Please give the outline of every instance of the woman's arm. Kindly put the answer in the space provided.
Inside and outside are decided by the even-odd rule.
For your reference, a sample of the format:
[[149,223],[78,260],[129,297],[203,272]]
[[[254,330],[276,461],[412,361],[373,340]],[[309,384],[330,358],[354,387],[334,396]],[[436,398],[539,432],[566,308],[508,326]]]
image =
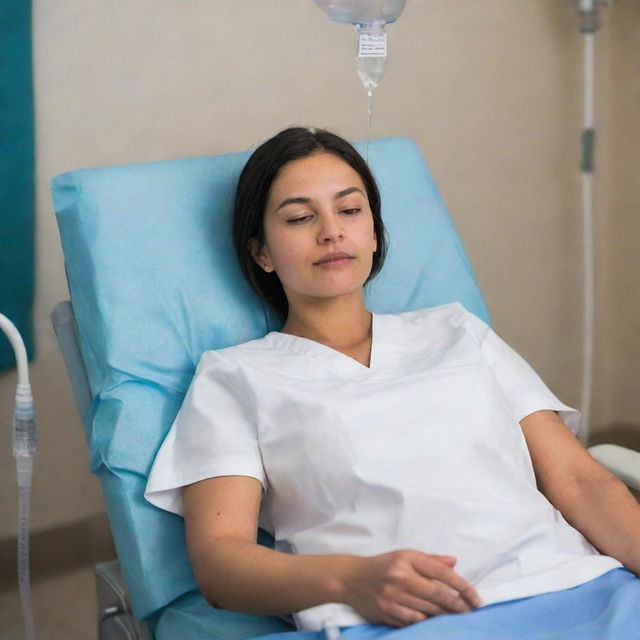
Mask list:
[[541,410],[526,416],[520,423],[532,460],[538,488],[561,513],[568,523],[578,530],[602,553],[618,560],[628,569],[640,576],[640,506],[624,483],[594,459],[553,410]]
[[331,602],[342,602],[350,605],[368,621],[399,626],[422,620],[428,615],[467,611],[480,603],[474,587],[454,572],[455,558],[430,554],[414,550],[401,550],[369,557],[344,554],[288,554],[256,544],[258,517],[262,488],[259,480],[246,476],[221,476],[190,484],[183,488],[187,546],[197,584],[207,601],[214,606],[240,612],[269,615],[283,615]]
[[234,611],[267,615],[283,615],[325,603],[338,601],[340,586],[338,577],[353,557],[346,555],[296,555],[279,552],[256,543],[259,510],[262,486],[258,479],[246,476],[223,476],[200,481],[183,488],[185,526],[188,552],[198,587],[208,602],[214,606]]

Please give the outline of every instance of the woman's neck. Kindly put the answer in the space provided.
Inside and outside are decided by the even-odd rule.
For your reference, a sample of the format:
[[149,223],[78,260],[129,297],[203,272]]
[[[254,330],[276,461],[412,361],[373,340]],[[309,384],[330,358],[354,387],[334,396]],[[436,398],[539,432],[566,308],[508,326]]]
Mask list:
[[337,349],[357,349],[370,344],[372,332],[372,314],[363,305],[361,309],[349,313],[331,314],[304,313],[300,314],[291,311],[281,332],[310,339]]

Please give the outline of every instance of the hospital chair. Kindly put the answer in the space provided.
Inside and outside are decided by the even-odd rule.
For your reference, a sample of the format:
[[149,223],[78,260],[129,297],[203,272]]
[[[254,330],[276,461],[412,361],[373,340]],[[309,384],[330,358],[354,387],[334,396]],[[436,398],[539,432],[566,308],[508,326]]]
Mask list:
[[[51,184],[71,300],[59,303],[51,315],[90,449],[90,467],[101,483],[118,559],[95,566],[98,607],[98,637],[102,640],[134,639],[139,640],[238,640],[272,632],[295,630],[291,616],[258,616],[211,608],[197,589],[187,555],[182,518],[152,506],[142,498],[152,461],[180,406],[202,352],[251,340],[283,327],[273,310],[267,307],[243,280],[232,246],[231,222],[235,185],[250,152],[71,171],[53,178]],[[407,138],[372,140],[368,160],[380,187],[383,219],[389,236],[389,253],[382,272],[365,288],[367,308],[379,313],[406,311],[458,301],[491,325],[490,318],[468,258],[417,146]],[[640,489],[639,453],[624,450],[621,468],[611,468]],[[610,444],[590,449],[607,465]],[[274,538],[260,528],[257,542],[273,548]],[[364,143],[356,146],[364,156]]]

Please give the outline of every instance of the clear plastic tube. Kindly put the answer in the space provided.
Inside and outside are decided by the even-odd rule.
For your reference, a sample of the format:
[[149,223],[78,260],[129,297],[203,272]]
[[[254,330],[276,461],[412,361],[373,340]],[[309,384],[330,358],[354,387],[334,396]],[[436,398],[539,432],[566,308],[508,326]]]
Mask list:
[[14,410],[12,427],[13,447],[13,454],[18,465],[18,487],[31,486],[31,478],[32,464],[20,466],[20,461],[25,458],[31,459],[35,456],[37,439],[36,434],[35,415],[33,401],[27,404],[22,402],[16,402],[16,406]]
[[33,461],[36,451],[36,428],[33,398],[29,381],[27,355],[23,340],[14,324],[4,315],[0,313],[0,328],[6,335],[14,350],[18,371],[18,381],[15,398],[15,406],[12,423],[13,454],[16,460],[17,478],[19,493],[18,516],[18,541],[17,552],[19,588],[26,640],[34,640],[35,636],[30,585],[29,558],[29,508],[32,479]]
[[2,329],[12,346],[15,354],[18,371],[18,391],[26,391],[27,386],[30,391],[28,372],[27,356],[25,346],[20,334],[14,324],[4,314],[0,313],[0,329]]
[[17,481],[19,493],[18,510],[18,544],[17,548],[18,580],[26,639],[31,640],[35,639],[30,584],[29,557],[29,509],[32,481],[33,459],[35,455],[36,443],[35,423],[33,403],[16,403],[13,419],[13,448],[17,469]]
[[369,162],[369,149],[372,133],[373,104],[373,93],[370,88],[368,91],[368,129],[367,138],[366,159],[367,165]]
[[[25,638],[28,640],[34,640],[35,636],[30,583],[29,558],[29,518],[30,486],[19,488],[18,540],[18,574],[19,588],[25,632]],[[25,458],[25,462],[29,464],[33,461],[31,458]]]

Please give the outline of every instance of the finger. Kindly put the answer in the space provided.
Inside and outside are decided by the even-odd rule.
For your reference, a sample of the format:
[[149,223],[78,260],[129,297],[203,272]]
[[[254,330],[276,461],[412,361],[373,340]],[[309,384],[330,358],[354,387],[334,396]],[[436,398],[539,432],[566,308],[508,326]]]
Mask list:
[[462,603],[464,608],[464,612],[468,612],[477,605],[467,602],[460,594],[460,593],[447,584],[437,579],[433,578],[432,577],[431,581],[436,587],[442,590],[441,593],[448,593],[452,595],[458,603]]
[[[433,601],[421,599],[408,593],[405,593],[398,596],[397,600],[397,604],[404,606],[427,615],[429,617],[452,613],[451,611],[445,609]],[[469,610],[465,603],[460,602]]]
[[470,606],[475,607],[479,606],[481,602],[479,595],[474,587],[451,569],[439,562],[431,560],[428,557],[420,558],[412,565],[417,572],[425,577],[437,580],[449,586],[463,598]]
[[446,583],[453,587],[468,604],[474,608],[476,608],[482,605],[482,600],[474,586],[463,579],[458,575],[454,573],[453,576],[453,580]]
[[391,604],[387,610],[387,617],[391,625],[394,626],[401,627],[423,621],[428,617],[425,614],[400,604]]
[[[461,612],[466,611],[468,607],[478,607],[479,597],[475,588],[449,568],[435,560],[431,569],[424,567],[416,567],[416,580],[410,580],[410,590],[412,594],[422,598],[432,600],[450,611]],[[428,578],[427,582],[423,578]]]
[[[436,580],[426,578],[417,574],[407,577],[402,586],[397,588],[402,590],[396,599],[403,604],[407,604],[412,603],[418,610],[425,610],[425,606],[435,605],[441,609],[438,613],[465,613],[471,610],[470,605],[461,598],[458,594],[449,587]],[[412,599],[405,601],[405,597]]]
[[457,558],[456,558],[452,556],[442,556],[431,554],[429,555],[433,555],[434,559],[438,560],[438,561],[442,562],[448,566],[453,567],[457,562]]
[[429,580],[423,587],[425,591],[427,599],[441,607],[447,613],[465,613],[471,610],[470,605],[454,591],[447,586],[436,580]]

